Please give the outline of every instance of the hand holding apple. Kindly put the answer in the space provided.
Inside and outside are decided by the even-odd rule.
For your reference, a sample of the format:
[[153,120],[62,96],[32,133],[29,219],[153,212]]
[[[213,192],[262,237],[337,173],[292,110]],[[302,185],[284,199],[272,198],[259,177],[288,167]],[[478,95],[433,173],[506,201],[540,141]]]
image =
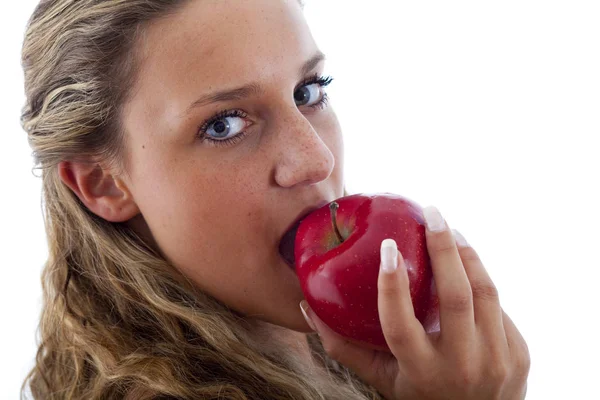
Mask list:
[[[440,330],[429,334],[415,315],[408,271],[409,265],[397,251],[402,246],[390,239],[381,242],[381,266],[377,282],[377,310],[383,332],[389,351],[379,351],[353,341],[333,330],[353,325],[333,319],[333,323],[324,321],[303,299],[300,305],[309,325],[317,331],[324,348],[330,357],[353,371],[364,382],[372,386],[385,398],[390,400],[411,398],[476,400],[485,399],[525,399],[530,362],[527,345],[513,322],[501,308],[497,291],[477,253],[456,231],[451,232],[446,222],[433,206],[422,210],[426,221],[425,238],[439,303]],[[317,296],[310,299],[316,307],[331,300]],[[352,239],[344,229],[338,229],[344,244]],[[304,258],[305,263],[318,255]],[[362,205],[355,207],[357,216]],[[340,255],[331,257],[332,263]],[[331,317],[322,312],[323,318]],[[319,286],[319,280],[312,284]],[[309,283],[308,290],[313,290]]]
[[358,194],[339,199],[312,212],[300,222],[295,239],[295,259],[296,271],[307,302],[318,316],[330,327],[342,336],[371,348],[389,350],[383,335],[377,309],[377,283],[380,263],[379,246],[385,238],[394,239],[404,257],[410,283],[410,294],[416,317],[428,331],[437,329],[439,323],[437,301],[430,262],[426,246],[424,221],[421,207],[407,198],[392,194]]

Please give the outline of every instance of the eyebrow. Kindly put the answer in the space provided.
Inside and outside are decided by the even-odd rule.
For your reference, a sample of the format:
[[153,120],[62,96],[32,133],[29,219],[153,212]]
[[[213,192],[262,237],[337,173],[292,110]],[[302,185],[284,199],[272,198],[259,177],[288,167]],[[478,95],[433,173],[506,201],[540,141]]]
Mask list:
[[[201,97],[192,103],[184,113],[185,115],[195,108],[212,103],[239,100],[255,95],[259,94],[263,91],[261,86],[256,83],[251,83],[237,88],[225,90],[207,94]],[[325,60],[325,55],[319,51],[304,64],[300,70],[300,80],[307,75],[320,63]]]

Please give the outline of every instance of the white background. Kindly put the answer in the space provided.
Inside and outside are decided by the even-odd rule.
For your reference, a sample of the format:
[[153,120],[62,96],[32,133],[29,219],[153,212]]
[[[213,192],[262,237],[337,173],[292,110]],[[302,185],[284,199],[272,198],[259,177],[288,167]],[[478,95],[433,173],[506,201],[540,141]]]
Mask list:
[[[320,47],[328,56],[329,73],[336,78],[329,91],[345,132],[347,184],[350,192],[390,192],[408,196],[423,206],[437,205],[451,226],[460,230],[478,251],[500,291],[503,306],[529,343],[532,360],[528,399],[580,399],[596,397],[600,356],[598,334],[600,316],[598,294],[600,235],[599,196],[600,72],[600,4],[596,1],[430,1],[424,2],[307,0],[306,13]],[[25,24],[37,1],[21,0],[5,4],[0,29],[2,95],[0,99],[0,222],[1,280],[0,399],[16,399],[21,381],[32,364],[41,294],[39,274],[47,253],[40,204],[40,180],[32,175],[32,160],[26,137],[19,124],[19,113],[24,101],[19,55]]]

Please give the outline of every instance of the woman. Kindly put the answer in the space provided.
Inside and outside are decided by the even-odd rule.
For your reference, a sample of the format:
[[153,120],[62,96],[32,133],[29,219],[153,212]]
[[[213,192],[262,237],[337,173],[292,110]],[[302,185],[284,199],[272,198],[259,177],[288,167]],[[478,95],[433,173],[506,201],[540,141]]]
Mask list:
[[29,24],[23,49],[27,103],[21,118],[43,175],[43,192],[50,256],[43,275],[45,300],[40,327],[41,340],[36,364],[27,381],[35,399],[379,399],[445,398],[460,399],[515,399],[524,397],[529,358],[525,342],[499,305],[496,291],[471,247],[458,247],[442,218],[426,232],[441,304],[441,334],[427,336],[412,314],[403,262],[393,242],[384,241],[382,267],[399,266],[379,276],[379,312],[392,355],[350,345],[327,328],[308,307],[306,321],[298,305],[304,299],[295,275],[278,251],[281,238],[297,216],[345,194],[343,182],[343,146],[340,127],[324,89],[332,80],[323,75],[324,58],[311,36],[297,0],[45,0],[38,5]]

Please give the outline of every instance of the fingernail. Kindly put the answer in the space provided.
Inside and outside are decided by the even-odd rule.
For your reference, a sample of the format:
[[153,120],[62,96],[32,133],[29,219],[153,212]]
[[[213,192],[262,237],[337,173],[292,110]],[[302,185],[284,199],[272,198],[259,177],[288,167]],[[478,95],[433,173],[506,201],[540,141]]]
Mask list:
[[464,237],[460,232],[455,229],[452,229],[452,232],[459,247],[468,247],[470,246]]
[[381,260],[381,269],[385,272],[389,273],[395,271],[398,265],[398,253],[397,246],[396,242],[392,239],[384,239],[381,244],[380,254]]
[[308,315],[306,310],[309,308],[308,303],[304,300],[303,299],[300,303],[300,308],[305,319],[310,328],[314,331],[316,331],[316,328],[313,322]]
[[426,221],[427,227],[430,231],[434,232],[438,232],[442,231],[446,228],[446,224],[442,216],[437,208],[433,206],[430,206],[423,209],[423,214]]

